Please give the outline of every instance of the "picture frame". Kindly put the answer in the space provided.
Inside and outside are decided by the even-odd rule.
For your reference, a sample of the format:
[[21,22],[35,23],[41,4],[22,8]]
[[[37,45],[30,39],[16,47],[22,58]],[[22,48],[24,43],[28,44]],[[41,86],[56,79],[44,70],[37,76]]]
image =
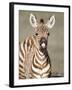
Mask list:
[[[44,4],[26,3],[14,2],[10,2],[9,5],[9,86],[12,87],[21,87],[38,86],[54,85],[69,84],[70,84],[70,6],[66,5],[56,5]],[[27,79],[19,79],[19,43],[26,37],[27,37],[32,34],[33,36],[33,32],[29,31],[29,28],[31,31],[32,27],[31,27],[28,22],[30,13],[32,13],[31,15],[35,14],[38,18],[38,20],[43,17],[45,19],[45,23],[51,14],[52,15],[53,15],[51,19],[50,19],[52,23],[54,19],[55,16],[55,21],[56,23],[53,32],[53,29],[50,31],[51,35],[49,39],[49,44],[48,42],[49,48],[48,47],[50,58],[51,58],[53,74],[52,75],[50,78]],[[42,21],[41,21],[42,23],[44,22]],[[46,16],[49,15],[48,17]],[[35,20],[35,17],[34,18]]]

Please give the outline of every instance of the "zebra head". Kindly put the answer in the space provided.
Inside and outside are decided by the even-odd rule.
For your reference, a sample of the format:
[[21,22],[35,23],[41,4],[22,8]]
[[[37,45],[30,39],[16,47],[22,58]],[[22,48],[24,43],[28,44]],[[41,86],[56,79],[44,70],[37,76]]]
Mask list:
[[32,14],[30,14],[30,23],[34,29],[35,33],[35,35],[34,35],[36,40],[35,43],[36,41],[36,46],[39,50],[43,52],[43,51],[47,50],[48,39],[49,33],[48,29],[50,29],[54,26],[55,22],[55,18],[54,15],[50,17],[48,21],[46,22],[48,23],[44,23],[44,20],[42,19],[41,18],[38,24],[36,17]]

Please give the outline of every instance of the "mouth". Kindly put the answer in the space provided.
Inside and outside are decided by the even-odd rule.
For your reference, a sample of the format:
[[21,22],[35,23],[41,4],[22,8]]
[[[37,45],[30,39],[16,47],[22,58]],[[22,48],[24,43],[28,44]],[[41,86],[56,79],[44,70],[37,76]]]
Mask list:
[[47,47],[43,46],[43,48],[41,45],[40,50],[45,56],[46,58],[48,55]]
[[47,43],[43,42],[40,44],[40,48],[43,49],[47,49]]
[[46,44],[43,42],[41,45],[42,48],[46,48]]
[[44,53],[45,52],[47,51],[47,45],[43,42],[40,46],[40,51]]

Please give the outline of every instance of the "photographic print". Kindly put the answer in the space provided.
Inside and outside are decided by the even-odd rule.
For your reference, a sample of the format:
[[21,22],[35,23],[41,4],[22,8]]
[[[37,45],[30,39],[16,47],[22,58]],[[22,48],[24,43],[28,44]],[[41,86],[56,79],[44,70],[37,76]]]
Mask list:
[[52,5],[38,4],[20,3],[12,3],[14,2],[10,3],[10,72],[9,70],[10,76],[10,82],[9,86],[11,87],[20,86],[31,86],[48,85],[62,84],[66,84],[70,83],[70,49],[69,51],[70,43],[70,6]]

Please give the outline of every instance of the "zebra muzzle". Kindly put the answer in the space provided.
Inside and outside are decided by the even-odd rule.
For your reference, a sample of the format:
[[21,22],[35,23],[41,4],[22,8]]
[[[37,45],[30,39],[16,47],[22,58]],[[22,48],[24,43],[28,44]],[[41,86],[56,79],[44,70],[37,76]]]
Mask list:
[[40,44],[41,48],[45,49],[47,46],[47,41],[43,36],[40,41]]

